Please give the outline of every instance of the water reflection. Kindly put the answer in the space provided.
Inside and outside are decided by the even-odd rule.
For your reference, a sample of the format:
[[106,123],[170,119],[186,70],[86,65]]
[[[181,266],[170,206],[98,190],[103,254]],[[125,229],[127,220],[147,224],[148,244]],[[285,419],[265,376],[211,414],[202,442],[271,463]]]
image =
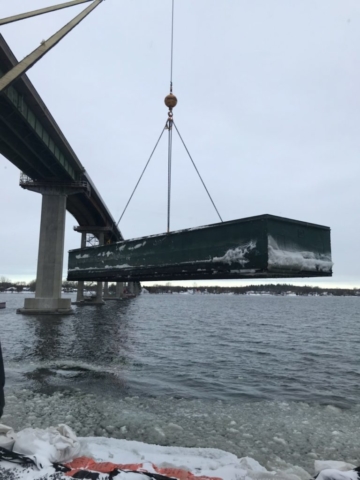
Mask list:
[[5,318],[0,318],[1,335],[4,345],[13,347],[10,355],[9,349],[5,347],[6,364],[10,373],[10,378],[18,376],[20,370],[26,386],[36,391],[49,393],[49,391],[70,386],[90,390],[94,388],[109,391],[109,382],[112,389],[126,391],[126,385],[123,372],[127,365],[129,319],[128,311],[131,306],[131,301],[110,301],[102,307],[85,306],[76,308],[74,316],[24,316],[15,314],[15,308],[7,309],[7,317],[16,327],[10,329],[4,328]]

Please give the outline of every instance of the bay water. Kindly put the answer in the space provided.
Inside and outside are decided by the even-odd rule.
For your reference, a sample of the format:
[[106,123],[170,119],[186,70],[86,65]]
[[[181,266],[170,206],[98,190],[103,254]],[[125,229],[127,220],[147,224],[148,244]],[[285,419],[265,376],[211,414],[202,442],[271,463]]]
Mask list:
[[301,472],[301,477],[306,478],[306,472],[312,473],[315,459],[341,460],[360,465],[360,297],[295,297],[231,295],[143,295],[131,300],[109,301],[102,307],[89,306],[77,307],[73,316],[25,316],[16,314],[16,309],[23,305],[25,294],[0,294],[0,301],[7,301],[7,308],[0,311],[0,334],[7,376],[6,393],[7,406],[2,421],[17,429],[67,423],[81,436],[107,436],[167,445],[219,448],[243,456],[253,457],[266,467]]

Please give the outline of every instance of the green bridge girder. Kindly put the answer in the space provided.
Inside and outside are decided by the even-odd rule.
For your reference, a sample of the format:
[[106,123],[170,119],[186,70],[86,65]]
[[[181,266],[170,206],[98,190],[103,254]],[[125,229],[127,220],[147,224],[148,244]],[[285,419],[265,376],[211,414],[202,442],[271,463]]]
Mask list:
[[[24,98],[13,86],[9,86],[4,93],[10,104],[10,106],[2,96],[0,100],[0,109],[1,125],[2,129],[8,128],[19,143],[19,139],[24,139],[23,134],[28,134],[26,141],[26,145],[33,155],[37,157],[40,168],[32,173],[38,178],[59,177],[69,177],[76,182],[82,172],[76,172],[64,154],[57,145],[47,130],[28,105]],[[21,165],[16,165],[27,174],[27,161],[19,152],[13,159],[15,164],[20,161],[20,156],[23,161]],[[12,148],[16,148],[16,144],[12,146],[10,137],[6,134],[1,136],[4,143],[8,143]],[[0,68],[0,78],[5,74]],[[18,114],[14,115],[13,106]],[[29,135],[29,129],[32,131]]]
[[111,245],[69,251],[68,280],[125,282],[130,281],[196,280],[268,278],[327,277],[332,275],[332,267],[330,233],[329,227],[268,215],[263,215],[174,232],[118,242]]

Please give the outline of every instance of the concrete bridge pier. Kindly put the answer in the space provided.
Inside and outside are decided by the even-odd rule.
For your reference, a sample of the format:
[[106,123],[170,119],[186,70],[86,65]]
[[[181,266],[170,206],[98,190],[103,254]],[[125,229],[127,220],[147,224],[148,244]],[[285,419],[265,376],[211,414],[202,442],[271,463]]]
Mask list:
[[[72,304],[79,305],[104,305],[103,286],[103,282],[97,282],[95,295],[89,298],[84,297],[84,281],[78,281],[78,288],[76,301]],[[99,242],[99,246],[104,245],[105,241],[105,232],[112,230],[108,227],[86,226],[77,226],[73,229],[81,234],[81,248],[85,248],[87,241],[87,234],[92,234],[97,238]]]
[[140,282],[130,282],[129,281],[128,286],[129,293],[136,296],[140,295],[141,291],[141,286]]
[[124,284],[121,282],[116,283],[116,290],[115,294],[110,294],[109,291],[108,286],[108,282],[105,282],[104,287],[104,300],[122,300],[124,296]]
[[141,294],[141,283],[139,282],[134,282],[135,295],[138,296]]
[[61,298],[63,266],[66,209],[67,195],[84,191],[82,182],[77,182],[67,185],[60,185],[55,183],[34,181],[28,178],[23,177],[19,185],[24,188],[42,194],[42,202],[40,235],[37,268],[36,289],[35,298],[25,298],[24,308],[17,310],[17,313],[30,315],[47,314],[65,315],[73,313],[71,306],[71,299]]
[[[84,300],[84,281],[78,281],[76,303],[85,301]],[[86,246],[86,232],[82,232],[81,235],[81,248],[85,248]]]
[[122,282],[118,282],[116,285],[116,295],[117,299],[122,299],[124,295],[124,283]]
[[[96,305],[101,305],[105,304],[103,296],[103,282],[97,282],[96,295],[96,296],[92,303]],[[99,246],[103,246],[104,245],[105,237],[104,232],[101,232],[98,234]]]

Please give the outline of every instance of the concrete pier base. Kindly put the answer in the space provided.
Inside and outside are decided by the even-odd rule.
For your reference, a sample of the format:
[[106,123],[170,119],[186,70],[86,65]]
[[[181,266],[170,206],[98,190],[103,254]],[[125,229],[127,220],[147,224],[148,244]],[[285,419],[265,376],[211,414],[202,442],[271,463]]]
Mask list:
[[71,307],[71,299],[61,298],[56,298],[56,299],[36,297],[37,298],[29,298],[25,299],[24,308],[17,310],[17,313],[28,315],[68,315],[74,313]]
[[116,295],[118,298],[122,298],[124,295],[124,283],[122,282],[118,282],[116,285]]
[[136,296],[140,295],[141,291],[141,286],[140,282],[129,282],[128,285],[128,290],[130,294],[131,295]]
[[118,282],[116,285],[116,290],[115,294],[110,294],[108,290],[106,295],[106,291],[104,288],[104,300],[108,301],[109,300],[123,300],[124,296],[124,285],[122,282]]
[[[72,303],[73,305],[84,306],[100,306],[105,304],[103,293],[103,282],[97,282],[96,291],[94,295],[90,296],[84,296],[84,282],[80,281],[79,280],[78,285],[77,296],[76,301]],[[87,230],[81,232],[81,248],[86,248],[86,237],[87,233],[91,233],[91,231],[85,231]],[[99,241],[99,245],[104,245],[104,232],[100,232],[98,237]]]
[[103,282],[97,282],[96,293],[95,297],[92,303],[95,305],[104,305],[105,303],[103,295]]
[[42,204],[40,234],[35,298],[25,298],[24,308],[17,310],[17,313],[33,315],[34,314],[69,314],[73,313],[71,307],[71,300],[61,298],[65,227],[66,203],[66,194],[52,190],[50,193],[43,193]]

